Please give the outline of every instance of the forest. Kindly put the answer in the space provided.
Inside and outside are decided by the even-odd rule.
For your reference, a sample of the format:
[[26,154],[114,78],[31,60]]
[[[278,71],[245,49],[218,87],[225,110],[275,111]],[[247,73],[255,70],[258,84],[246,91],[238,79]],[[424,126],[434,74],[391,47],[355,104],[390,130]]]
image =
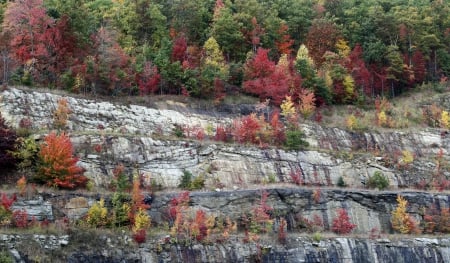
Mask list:
[[6,1],[1,2],[0,73],[3,84],[7,84],[48,87],[78,93],[113,96],[130,95],[175,94],[202,98],[219,102],[228,94],[248,94],[278,106],[289,95],[296,104],[307,94],[314,94],[316,104],[351,104],[379,96],[394,97],[423,83],[446,82],[450,72],[450,6],[445,0],[288,0],[128,0],[28,0]]

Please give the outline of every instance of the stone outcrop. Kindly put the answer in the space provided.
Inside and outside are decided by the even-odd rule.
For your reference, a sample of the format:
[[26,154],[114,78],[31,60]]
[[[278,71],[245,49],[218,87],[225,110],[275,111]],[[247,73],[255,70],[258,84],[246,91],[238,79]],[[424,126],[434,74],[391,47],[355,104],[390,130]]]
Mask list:
[[[215,189],[218,185],[229,189],[262,182],[292,183],[291,173],[299,173],[304,184],[328,186],[335,185],[341,176],[349,187],[363,187],[368,178],[376,171],[380,171],[389,178],[391,188],[416,186],[420,181],[429,180],[436,169],[435,156],[441,148],[444,152],[444,158],[448,159],[449,136],[437,129],[430,129],[411,132],[369,132],[357,133],[335,128],[325,128],[318,125],[308,124],[303,125],[310,146],[308,150],[296,152],[270,148],[265,149],[249,146],[218,144],[212,141],[206,142],[175,140],[171,136],[175,127],[186,125],[203,127],[231,121],[225,117],[219,118],[191,113],[186,107],[183,113],[172,110],[163,110],[134,105],[115,104],[108,102],[64,97],[68,100],[72,113],[69,119],[68,129],[80,160],[80,165],[86,169],[86,175],[99,186],[109,185],[114,167],[120,163],[125,164],[129,170],[136,169],[155,183],[164,187],[176,187],[184,170],[188,170],[195,176],[202,174],[207,178],[208,187]],[[17,126],[22,119],[29,119],[36,130],[44,132],[52,128],[53,114],[58,100],[63,96],[11,88],[1,93],[0,112],[12,125]],[[415,165],[402,169],[395,169],[402,150],[408,150],[416,156]]]
[[[168,263],[177,262],[207,262],[211,263],[232,262],[246,263],[261,262],[303,262],[307,263],[320,262],[353,263],[363,262],[372,263],[378,262],[393,263],[420,262],[434,263],[449,262],[450,258],[450,239],[444,238],[389,239],[325,238],[316,241],[304,236],[290,237],[286,246],[269,240],[264,241],[260,244],[250,243],[243,243],[238,240],[233,240],[219,244],[197,244],[182,246],[171,244],[162,244],[156,240],[147,243],[138,247],[125,244],[123,240],[105,236],[97,240],[86,240],[85,245],[88,249],[71,251],[71,242],[67,236],[37,235],[24,237],[9,235],[0,235],[0,247],[14,258],[15,262],[27,262],[38,259],[54,262],[141,262],[145,263],[158,262]],[[23,242],[40,249],[38,257],[30,253],[32,251],[23,252]],[[6,241],[8,245],[3,247]]]
[[[408,212],[418,220],[422,220],[426,209],[450,207],[450,199],[448,193],[431,193],[401,190],[405,187],[413,187],[422,181],[428,182],[437,173],[436,156],[442,150],[444,162],[449,161],[450,135],[438,129],[423,129],[415,131],[354,132],[311,124],[302,125],[310,146],[304,151],[290,151],[268,147],[219,143],[211,140],[199,141],[178,138],[173,135],[173,129],[187,125],[207,127],[219,123],[230,123],[230,117],[199,114],[178,102],[165,109],[66,97],[72,111],[67,130],[86,175],[99,187],[109,186],[113,177],[113,170],[119,164],[125,164],[127,175],[142,174],[147,185],[157,185],[168,191],[154,193],[149,211],[154,225],[161,226],[167,219],[167,208],[171,199],[177,195],[173,190],[179,183],[185,170],[196,176],[203,176],[207,182],[204,190],[190,193],[190,208],[203,210],[217,217],[228,217],[237,222],[259,202],[262,186],[269,194],[267,202],[273,208],[274,232],[280,218],[286,218],[289,234],[286,245],[279,244],[272,236],[257,243],[243,243],[239,234],[221,244],[176,244],[162,237],[137,246],[127,233],[98,237],[91,233],[70,233],[69,237],[46,234],[29,236],[13,235],[0,235],[0,248],[8,251],[17,262],[29,262],[31,252],[25,247],[41,248],[52,255],[45,258],[52,262],[55,251],[64,251],[64,262],[372,262],[450,262],[450,240],[445,238],[402,238],[389,236],[391,212],[396,205],[396,198],[399,193],[409,201]],[[0,93],[0,113],[15,127],[24,119],[30,120],[38,140],[52,128],[53,116],[60,95],[10,88]],[[104,198],[107,205],[111,205],[111,198],[108,194],[63,192],[49,193],[40,192],[32,199],[17,201],[11,209],[16,210],[24,209],[38,220],[68,217],[72,220],[83,217],[94,202]],[[355,237],[325,237],[314,240],[299,226],[302,219],[321,218],[325,230],[329,230],[338,208],[345,208],[356,227],[354,231]],[[382,172],[390,181],[389,191],[366,190],[367,179],[377,171]],[[411,152],[415,159],[412,165],[401,164],[401,151]],[[384,238],[368,239],[369,233],[375,229]],[[341,177],[349,188],[336,188]],[[439,171],[446,179],[450,176],[448,167]],[[298,176],[302,186],[293,185],[293,176]]]

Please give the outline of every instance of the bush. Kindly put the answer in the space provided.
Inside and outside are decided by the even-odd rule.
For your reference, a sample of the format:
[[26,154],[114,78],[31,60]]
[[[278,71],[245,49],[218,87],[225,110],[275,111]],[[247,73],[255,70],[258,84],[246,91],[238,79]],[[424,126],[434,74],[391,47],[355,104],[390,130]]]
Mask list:
[[302,150],[309,146],[308,142],[304,140],[305,135],[304,134],[301,130],[296,129],[292,129],[287,131],[286,132],[286,140],[285,145],[288,150]]
[[338,179],[337,186],[340,187],[346,187],[347,185],[344,180],[342,176],[341,175]]
[[177,186],[183,189],[189,189],[191,185],[192,181],[192,173],[186,170],[184,170],[183,173],[183,175],[180,180],[180,184]]
[[104,205],[104,200],[100,198],[100,201],[92,205],[89,209],[87,214],[86,221],[90,226],[94,227],[98,227],[105,226],[107,222],[108,218],[107,217],[108,213],[107,209]]
[[382,190],[388,187],[389,185],[389,179],[385,176],[384,176],[382,172],[378,171],[375,171],[373,176],[372,176],[369,178],[367,186],[370,188],[377,188],[380,190]]
[[333,219],[332,226],[332,231],[338,234],[347,234],[351,232],[356,226],[356,225],[351,223],[348,214],[346,210],[341,208],[337,212],[337,217]]
[[8,251],[3,250],[1,251],[0,252],[0,262],[3,263],[14,263],[15,261],[13,257]]

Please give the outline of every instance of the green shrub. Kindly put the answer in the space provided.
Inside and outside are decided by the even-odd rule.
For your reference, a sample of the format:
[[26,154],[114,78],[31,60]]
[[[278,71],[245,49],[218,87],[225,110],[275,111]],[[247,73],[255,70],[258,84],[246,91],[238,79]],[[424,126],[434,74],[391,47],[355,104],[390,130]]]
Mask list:
[[389,185],[389,180],[386,176],[385,177],[381,171],[375,171],[373,175],[369,178],[367,186],[370,188],[377,188],[380,190],[382,190],[388,187]]
[[337,186],[340,187],[346,187],[347,185],[344,180],[342,176],[341,175],[338,179]]
[[203,188],[205,184],[205,180],[204,175],[201,175],[194,177],[190,171],[184,170],[183,173],[183,175],[180,179],[180,183],[178,186],[183,189],[192,190],[202,189]]
[[296,129],[293,129],[286,131],[286,138],[285,145],[288,150],[300,150],[304,149],[309,146],[308,142],[304,140],[305,135],[304,134],[301,130]]
[[11,263],[15,262],[14,258],[12,256],[8,251],[2,250],[0,252],[0,263]]
[[186,170],[184,170],[183,173],[183,175],[180,180],[180,184],[178,186],[183,189],[189,189],[191,185],[192,181],[192,173]]
[[189,190],[193,190],[202,189],[205,185],[205,179],[203,175],[198,175],[200,176],[195,177],[192,181],[190,185]]

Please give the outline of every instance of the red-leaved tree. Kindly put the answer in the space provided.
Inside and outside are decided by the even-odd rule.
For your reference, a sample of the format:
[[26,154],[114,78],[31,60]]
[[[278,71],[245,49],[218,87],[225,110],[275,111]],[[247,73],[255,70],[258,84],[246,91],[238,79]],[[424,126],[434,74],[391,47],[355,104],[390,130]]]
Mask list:
[[356,225],[351,223],[348,214],[346,210],[341,208],[337,210],[337,217],[333,219],[332,226],[332,231],[338,234],[347,234],[351,232],[356,226]]
[[88,180],[83,174],[84,171],[81,167],[77,166],[78,158],[74,157],[72,144],[69,137],[65,134],[57,135],[54,131],[45,137],[44,142],[41,146],[39,154],[40,160],[41,160],[36,179],[39,183],[44,183],[50,186],[55,186],[61,188],[73,189],[79,187],[85,187]]

